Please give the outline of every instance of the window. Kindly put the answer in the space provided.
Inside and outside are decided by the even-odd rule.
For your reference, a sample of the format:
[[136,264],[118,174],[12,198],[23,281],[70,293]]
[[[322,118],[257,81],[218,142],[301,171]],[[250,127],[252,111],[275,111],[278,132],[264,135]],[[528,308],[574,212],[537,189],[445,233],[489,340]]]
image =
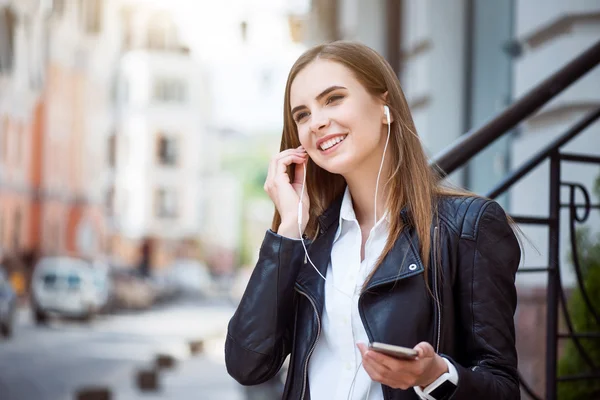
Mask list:
[[187,96],[185,84],[184,82],[178,79],[174,78],[159,78],[154,81],[153,95],[154,99],[161,102],[174,102],[181,103],[185,101]]
[[107,191],[105,199],[105,204],[106,212],[107,216],[114,216],[115,212],[115,191],[114,187],[110,187]]
[[240,28],[241,38],[244,43],[247,42],[248,25],[247,21],[242,21],[240,24]]
[[83,17],[83,23],[85,32],[91,34],[95,34],[100,33],[102,27],[102,23],[103,9],[102,0],[86,0],[84,1],[80,1],[80,11]]
[[158,218],[176,218],[177,214],[177,199],[176,192],[171,189],[162,188],[156,190],[156,207],[155,211]]
[[0,124],[0,162],[5,162],[7,158],[8,150],[8,119],[5,115]]
[[294,43],[300,43],[303,41],[305,34],[305,28],[306,22],[302,17],[295,15],[288,15],[288,23],[289,31],[291,39]]
[[121,21],[123,29],[123,44],[126,49],[132,49],[134,45],[134,33],[133,24],[134,8],[131,6],[126,6],[122,8],[121,17]]
[[115,134],[111,134],[108,140],[108,147],[107,158],[108,166],[112,168],[116,167],[116,150],[117,144],[116,140],[117,138]]
[[13,61],[15,41],[14,33],[16,20],[15,14],[7,7],[0,10],[0,37],[4,43],[3,42],[0,48],[0,73],[11,73],[13,66]]
[[2,249],[4,242],[4,221],[3,216],[1,210],[0,211],[0,250]]
[[12,241],[13,251],[19,251],[20,243],[21,230],[22,226],[22,217],[21,212],[18,208],[15,212],[14,219],[13,236]]
[[176,50],[178,46],[177,30],[174,24],[171,20],[165,18],[163,14],[159,14],[152,17],[149,24],[149,28],[147,38],[147,47],[152,50]]
[[59,17],[63,15],[65,7],[65,0],[53,0],[52,3],[52,13],[57,16]]
[[168,137],[163,134],[159,134],[157,146],[157,157],[159,165],[169,166],[173,166],[177,164],[177,139],[173,137]]
[[18,126],[13,135],[14,139],[14,164],[16,167],[20,166],[22,159],[21,159],[23,148],[24,142],[24,138],[21,136],[25,133],[22,125]]

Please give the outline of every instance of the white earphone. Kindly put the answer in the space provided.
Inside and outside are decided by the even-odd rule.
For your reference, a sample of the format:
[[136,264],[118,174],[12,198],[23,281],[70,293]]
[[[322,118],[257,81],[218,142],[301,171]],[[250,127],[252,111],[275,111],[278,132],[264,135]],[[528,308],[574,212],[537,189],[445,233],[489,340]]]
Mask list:
[[386,105],[384,105],[384,114],[386,115],[387,123],[388,127],[391,123],[391,120],[389,107]]

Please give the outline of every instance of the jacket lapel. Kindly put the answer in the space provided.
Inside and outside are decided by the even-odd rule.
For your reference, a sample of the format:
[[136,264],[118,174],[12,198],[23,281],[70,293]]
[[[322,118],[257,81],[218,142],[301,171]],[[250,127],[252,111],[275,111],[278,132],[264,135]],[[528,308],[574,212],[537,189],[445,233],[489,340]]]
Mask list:
[[376,286],[400,280],[422,273],[425,269],[419,254],[419,241],[415,231],[411,227],[406,226],[399,238],[384,259],[372,277],[367,286],[366,290],[370,290]]
[[[406,227],[369,282],[366,291],[380,285],[397,281],[419,274],[425,270],[419,254],[419,241],[415,231],[409,224],[409,220],[403,210],[402,217],[407,225]],[[343,195],[336,199],[319,219],[319,224],[321,228],[321,234],[310,246],[308,250],[309,256],[321,274],[326,276],[335,235],[339,225],[339,216]],[[297,286],[313,298],[317,305],[319,314],[322,314],[324,302],[324,281],[315,270],[308,260],[300,270],[296,280]]]

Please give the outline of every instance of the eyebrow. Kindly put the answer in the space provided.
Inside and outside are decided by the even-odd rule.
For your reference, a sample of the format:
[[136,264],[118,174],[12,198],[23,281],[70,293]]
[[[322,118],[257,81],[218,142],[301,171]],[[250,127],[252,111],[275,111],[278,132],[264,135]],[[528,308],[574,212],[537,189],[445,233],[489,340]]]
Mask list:
[[[346,88],[342,86],[338,86],[334,85],[334,86],[329,87],[324,90],[318,95],[317,95],[315,99],[319,101],[325,96],[333,91],[340,89],[346,89]],[[307,106],[301,105],[296,107],[295,107],[291,110],[291,114],[294,115],[296,111],[306,107]]]

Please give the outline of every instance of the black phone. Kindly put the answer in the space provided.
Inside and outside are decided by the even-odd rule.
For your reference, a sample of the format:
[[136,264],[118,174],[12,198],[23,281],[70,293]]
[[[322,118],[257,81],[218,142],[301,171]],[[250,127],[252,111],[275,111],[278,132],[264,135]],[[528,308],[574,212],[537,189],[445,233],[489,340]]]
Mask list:
[[400,346],[392,345],[377,342],[373,342],[368,345],[370,350],[376,351],[399,359],[406,360],[412,360],[416,359],[418,353],[415,349]]

